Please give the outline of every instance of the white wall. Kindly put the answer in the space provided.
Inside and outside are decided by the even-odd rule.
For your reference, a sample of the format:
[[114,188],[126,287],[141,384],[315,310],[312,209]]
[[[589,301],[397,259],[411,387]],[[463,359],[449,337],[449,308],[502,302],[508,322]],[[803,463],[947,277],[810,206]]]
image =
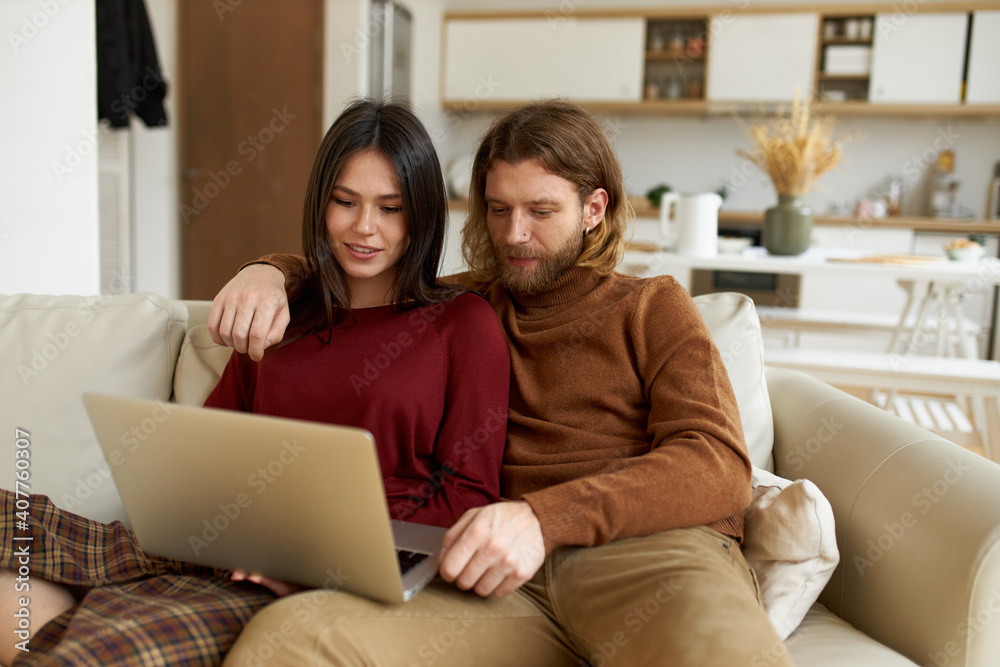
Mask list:
[[0,209],[0,293],[96,294],[100,291],[97,180],[97,126],[95,28],[94,0],[66,2],[31,0],[4,0],[0,5],[0,88],[5,99],[0,109],[0,190],[3,194]]
[[133,274],[130,285],[131,291],[147,291],[178,299],[180,293],[180,275],[178,187],[177,81],[177,0],[144,0],[154,37],[160,67],[168,86],[165,105],[168,122],[166,126],[149,128],[138,118],[132,117],[130,128],[132,135],[132,228]]

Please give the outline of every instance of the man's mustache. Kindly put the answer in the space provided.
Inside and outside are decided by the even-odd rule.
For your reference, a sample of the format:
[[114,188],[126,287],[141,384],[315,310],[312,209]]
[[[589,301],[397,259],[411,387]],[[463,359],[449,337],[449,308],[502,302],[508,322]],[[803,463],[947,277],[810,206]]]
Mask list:
[[542,258],[542,254],[523,246],[513,246],[504,244],[495,246],[495,250],[498,255],[518,259],[537,259]]

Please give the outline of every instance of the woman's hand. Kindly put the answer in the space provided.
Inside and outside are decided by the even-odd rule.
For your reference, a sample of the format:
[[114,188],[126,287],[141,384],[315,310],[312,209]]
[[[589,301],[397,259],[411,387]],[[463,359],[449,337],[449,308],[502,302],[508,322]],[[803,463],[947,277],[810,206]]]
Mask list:
[[285,276],[278,268],[265,264],[253,264],[245,268],[230,280],[214,299],[208,321],[209,332],[214,342],[232,347],[241,353],[247,353],[254,361],[260,361],[266,348],[280,341],[290,320],[290,315],[285,289]]
[[292,583],[265,577],[259,573],[249,573],[243,570],[237,569],[232,572],[231,577],[232,581],[248,581],[265,587],[275,593],[278,597],[282,597],[308,589],[308,587]]

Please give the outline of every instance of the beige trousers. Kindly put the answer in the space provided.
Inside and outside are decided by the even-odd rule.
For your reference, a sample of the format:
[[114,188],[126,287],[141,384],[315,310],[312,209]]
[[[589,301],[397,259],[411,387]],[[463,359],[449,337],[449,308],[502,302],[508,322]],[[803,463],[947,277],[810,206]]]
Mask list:
[[761,667],[793,664],[761,607],[754,577],[734,540],[706,527],[672,530],[592,548],[560,548],[551,553],[536,577],[505,599],[483,599],[438,580],[405,605],[392,606],[376,603],[348,593],[320,590],[293,595],[270,604],[254,616],[227,657],[224,667],[341,665],[383,667],[474,666],[604,667],[661,665],[703,667]]

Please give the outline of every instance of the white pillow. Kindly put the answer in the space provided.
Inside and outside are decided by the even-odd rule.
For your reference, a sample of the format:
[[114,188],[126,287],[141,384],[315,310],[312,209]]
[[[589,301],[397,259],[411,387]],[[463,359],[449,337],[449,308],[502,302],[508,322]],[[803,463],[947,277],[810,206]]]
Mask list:
[[751,464],[772,471],[773,423],[769,397],[764,370],[763,343],[759,320],[752,300],[744,294],[725,292],[697,296],[693,299],[721,355],[729,376],[737,402]]
[[174,375],[174,401],[183,405],[201,407],[218,382],[233,352],[232,348],[217,344],[211,340],[207,325],[196,325],[187,330],[178,358]]
[[746,560],[756,573],[765,609],[780,638],[785,640],[799,625],[830,579],[839,561],[839,553],[836,541],[834,513],[829,502],[814,483],[804,479],[793,482],[758,468],[753,468],[753,499],[745,514],[742,551]]

